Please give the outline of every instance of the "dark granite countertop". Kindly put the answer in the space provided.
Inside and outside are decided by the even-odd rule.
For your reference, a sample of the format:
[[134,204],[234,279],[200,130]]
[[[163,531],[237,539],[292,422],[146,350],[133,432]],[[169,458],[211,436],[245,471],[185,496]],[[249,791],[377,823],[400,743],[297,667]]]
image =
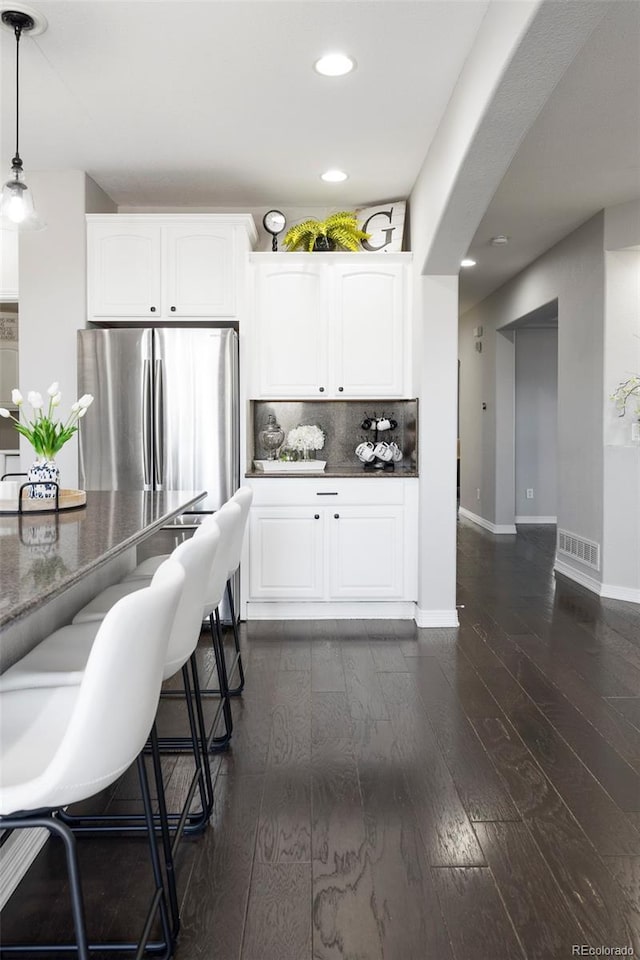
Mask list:
[[148,492],[108,491],[89,491],[86,507],[54,514],[0,515],[0,628],[29,613],[60,594],[89,573],[147,537],[167,522],[204,497],[204,492],[184,491]]
[[394,470],[378,469],[365,469],[363,464],[357,463],[340,463],[328,464],[324,471],[292,472],[285,471],[279,472],[266,472],[254,469],[247,470],[245,477],[250,478],[294,478],[298,479],[309,478],[316,479],[320,477],[333,478],[376,478],[380,477],[405,479],[418,476],[418,470],[416,465],[404,464],[396,464]]

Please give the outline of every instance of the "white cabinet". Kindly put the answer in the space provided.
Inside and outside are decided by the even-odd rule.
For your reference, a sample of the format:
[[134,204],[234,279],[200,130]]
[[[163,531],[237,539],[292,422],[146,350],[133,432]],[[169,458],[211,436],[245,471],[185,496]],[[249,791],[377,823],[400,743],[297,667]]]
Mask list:
[[258,598],[321,599],[325,593],[323,556],[325,519],[323,510],[312,512],[309,508],[262,507],[252,510],[250,528],[251,547],[250,558],[251,595]]
[[88,317],[160,317],[162,310],[161,283],[161,229],[155,224],[131,222],[128,218],[115,217],[108,221],[89,221],[88,226]]
[[150,320],[178,320],[182,318],[232,317],[237,314],[238,273],[242,265],[241,254],[256,238],[251,217],[222,217],[218,215],[165,216],[157,215],[88,215],[87,219],[88,315],[90,319],[144,318]]
[[247,593],[249,617],[255,611],[264,616],[322,616],[323,607],[336,617],[350,601],[349,610],[363,600],[361,616],[367,616],[373,602],[415,601],[417,594],[417,482],[413,480],[374,478],[363,480],[261,479],[253,481],[254,497],[249,526],[249,553]]
[[262,398],[389,398],[410,395],[410,315],[407,274],[410,255],[308,254],[254,254],[251,259],[255,273],[255,299],[251,395]]
[[328,323],[328,300],[326,278],[327,266],[310,260],[288,263],[288,256],[284,261],[261,264],[257,272],[256,283],[257,312],[254,343],[254,377],[258,395],[269,398],[319,396],[327,393]]
[[0,228],[0,300],[7,301],[18,301],[19,285],[18,252],[18,233],[17,229]]
[[404,540],[403,507],[389,506],[347,507],[339,507],[333,512],[329,511],[330,540],[329,544],[330,564],[329,596],[336,599],[355,599],[368,598],[376,600],[402,598],[404,594],[403,557]]
[[401,263],[390,263],[385,256],[376,265],[339,263],[333,267],[334,322],[332,360],[332,384],[341,395],[353,397],[395,397],[405,395],[405,348],[408,354],[407,325],[405,311],[405,266]]

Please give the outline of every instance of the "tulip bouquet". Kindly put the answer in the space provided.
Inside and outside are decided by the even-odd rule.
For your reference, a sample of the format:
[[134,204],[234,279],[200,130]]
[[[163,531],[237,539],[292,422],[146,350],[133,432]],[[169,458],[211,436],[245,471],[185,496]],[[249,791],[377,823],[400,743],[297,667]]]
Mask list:
[[62,397],[58,383],[54,381],[48,389],[48,406],[45,414],[45,401],[40,393],[31,390],[26,397],[32,409],[31,420],[23,411],[24,399],[19,389],[12,390],[12,401],[18,408],[18,417],[14,416],[7,408],[0,408],[0,416],[11,419],[15,422],[16,430],[30,442],[38,457],[51,461],[68,440],[77,432],[79,421],[86,413],[93,400],[93,395],[86,394],[72,404],[70,413],[65,421],[54,419],[54,412],[59,405]]

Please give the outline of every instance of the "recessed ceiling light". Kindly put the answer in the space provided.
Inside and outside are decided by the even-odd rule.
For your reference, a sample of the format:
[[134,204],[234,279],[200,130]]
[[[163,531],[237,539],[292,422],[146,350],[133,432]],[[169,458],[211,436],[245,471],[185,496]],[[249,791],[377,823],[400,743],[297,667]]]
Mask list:
[[491,238],[489,243],[494,246],[501,246],[505,245],[509,243],[509,237],[505,235],[498,235]]
[[464,268],[472,267],[476,265],[476,261],[472,259],[468,258],[466,258],[461,261],[460,266]]
[[356,65],[355,60],[345,54],[337,53],[330,53],[317,60],[314,65],[314,69],[321,75],[331,77],[343,76],[354,70]]
[[336,169],[330,169],[321,175],[321,179],[326,182],[333,183],[342,182],[348,178],[348,174],[343,171]]

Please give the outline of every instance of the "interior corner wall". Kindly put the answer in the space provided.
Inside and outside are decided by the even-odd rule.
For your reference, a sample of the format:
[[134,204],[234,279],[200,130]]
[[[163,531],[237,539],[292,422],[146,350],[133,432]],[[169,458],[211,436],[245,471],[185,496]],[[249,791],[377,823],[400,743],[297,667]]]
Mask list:
[[[522,328],[515,332],[515,518],[548,517],[557,517],[557,364],[558,338],[557,328],[532,329]],[[527,499],[527,489],[533,490],[533,498]]]
[[602,593],[606,596],[640,602],[640,442],[633,439],[632,425],[638,418],[636,407],[640,405],[640,397],[630,403],[626,415],[620,418],[610,396],[619,383],[640,372],[640,250],[613,250],[605,252],[605,344],[604,367],[604,524],[602,558]]
[[[496,466],[500,461],[496,447],[496,398],[501,392],[496,379],[496,338],[503,335],[496,331],[557,298],[558,304],[558,526],[601,544],[603,531],[603,466],[602,443],[603,409],[604,283],[604,214],[600,212],[552,248],[531,265],[460,318],[459,348],[461,365],[460,414],[461,468],[461,506],[493,523],[497,523],[495,497],[497,487]],[[483,353],[476,353],[473,329],[483,326]],[[568,564],[584,574],[584,567],[565,558]],[[482,401],[487,402],[487,411],[482,410]],[[482,499],[475,499],[479,487]]]
[[[64,415],[77,396],[76,331],[86,324],[86,212],[99,212],[110,205],[110,213],[116,206],[82,170],[30,172],[30,183],[38,212],[47,225],[42,231],[20,234],[19,249],[20,283],[19,295],[20,325],[19,358],[21,391],[35,390],[44,393],[52,381],[58,381],[63,394],[61,411]],[[77,487],[77,444],[74,438],[65,445],[56,458],[61,471],[62,484],[66,487]],[[21,466],[25,471],[33,460],[33,452],[27,441],[21,440]]]

